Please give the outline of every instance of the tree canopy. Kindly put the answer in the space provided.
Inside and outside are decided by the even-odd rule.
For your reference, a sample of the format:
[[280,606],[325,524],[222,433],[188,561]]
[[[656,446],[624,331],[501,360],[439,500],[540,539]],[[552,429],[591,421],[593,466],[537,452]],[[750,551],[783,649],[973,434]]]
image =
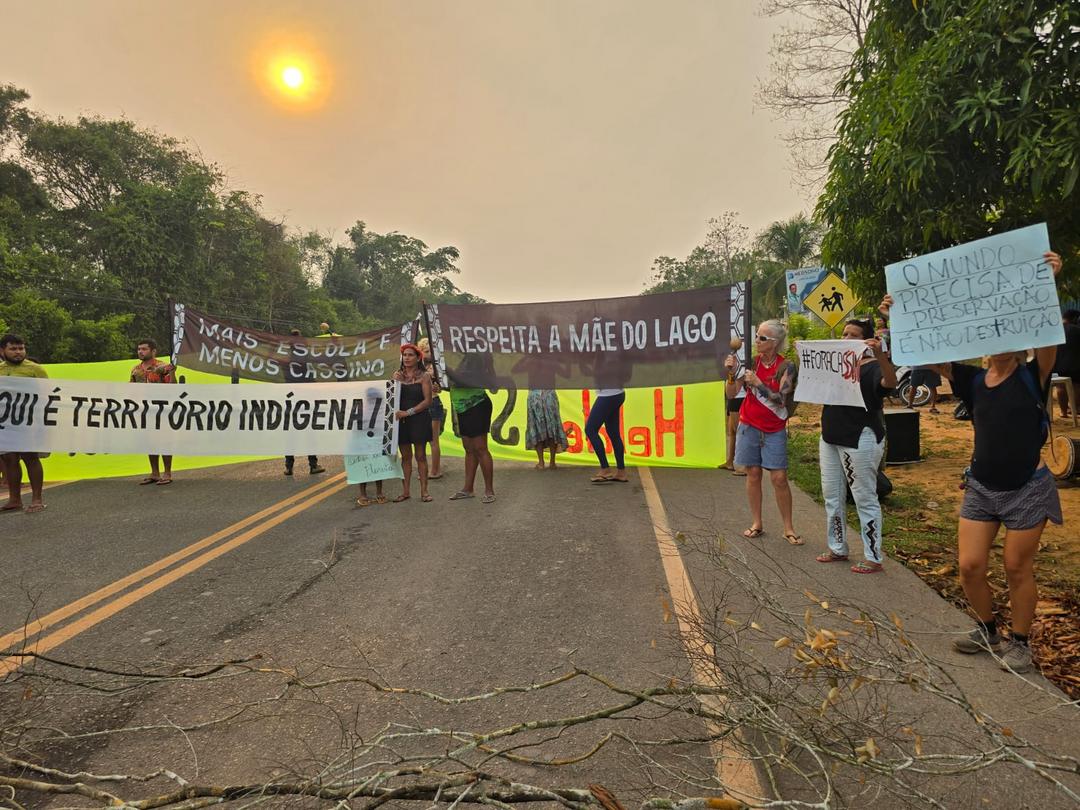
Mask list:
[[1064,295],[1076,295],[1080,284],[1080,200],[1076,189],[1080,166],[1080,5],[1073,0],[893,0],[877,3],[863,43],[842,85],[851,102],[840,118],[837,142],[831,150],[828,180],[817,211],[829,229],[822,246],[827,263],[846,266],[857,289],[866,297],[882,292],[885,263],[1041,221],[1048,222],[1052,246],[1065,257]]
[[775,222],[751,240],[749,228],[740,222],[737,212],[727,211],[707,221],[708,229],[704,243],[694,248],[685,259],[680,260],[667,256],[660,256],[654,261],[652,282],[644,289],[645,294],[732,284],[744,280],[752,280],[752,317],[756,321],[782,316],[785,308],[785,271],[805,266],[816,261],[821,234],[821,227],[801,213],[788,220]]
[[72,121],[50,118],[27,108],[28,94],[12,85],[0,85],[0,323],[28,339],[31,355],[42,361],[105,360],[131,355],[133,340],[151,336],[164,346],[171,326],[165,309],[168,297],[253,327],[283,332],[295,326],[312,335],[325,320],[339,333],[363,331],[414,317],[418,301],[476,301],[452,282],[460,253],[450,246],[430,250],[420,239],[399,233],[377,234],[358,221],[341,245],[317,233],[297,233],[263,215],[258,195],[227,186],[223,174],[174,138],[139,127],[130,121],[84,116]]

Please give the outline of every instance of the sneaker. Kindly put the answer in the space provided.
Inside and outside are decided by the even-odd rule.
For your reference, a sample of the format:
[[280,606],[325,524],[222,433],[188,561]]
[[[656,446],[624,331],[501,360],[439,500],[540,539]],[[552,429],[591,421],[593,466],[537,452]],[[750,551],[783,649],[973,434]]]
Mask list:
[[1032,653],[1029,646],[1020,642],[1010,639],[1006,644],[1005,649],[1000,658],[1000,665],[1003,670],[1011,671],[1018,674],[1029,672],[1033,667]]
[[324,467],[320,466],[314,466],[316,467],[311,467],[309,472],[313,475],[323,473],[326,471]]
[[1002,639],[999,633],[995,631],[989,638],[981,627],[977,627],[961,638],[953,640],[953,648],[958,652],[966,654],[975,654],[983,652],[998,652],[1001,647]]

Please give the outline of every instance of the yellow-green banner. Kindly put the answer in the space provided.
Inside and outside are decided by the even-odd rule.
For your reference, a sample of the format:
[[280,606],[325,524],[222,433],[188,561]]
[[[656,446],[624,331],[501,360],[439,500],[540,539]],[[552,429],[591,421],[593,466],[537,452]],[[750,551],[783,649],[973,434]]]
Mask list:
[[[718,382],[655,388],[627,389],[622,418],[622,433],[626,447],[626,461],[629,466],[664,466],[713,468],[724,464],[726,453],[724,384]],[[535,460],[535,453],[525,449],[527,391],[503,391],[490,394],[494,407],[489,449],[496,458],[511,460]],[[53,481],[136,475],[149,471],[146,456],[65,454],[53,453],[44,463],[46,480]],[[595,394],[589,391],[559,391],[561,414],[569,443],[568,451],[559,455],[560,463],[596,464],[595,458],[584,435],[584,415]],[[62,379],[126,381],[136,359],[94,363],[53,364],[45,366],[51,378]],[[188,470],[257,460],[251,457],[174,457],[173,470]],[[449,456],[463,456],[460,441],[454,436],[449,409],[449,394],[441,394],[448,418],[441,440],[442,452]],[[180,368],[177,373],[189,384],[220,383],[229,379],[221,376]],[[240,384],[260,384],[243,379]]]
[[[626,448],[626,463],[631,466],[719,467],[726,459],[725,407],[724,384],[717,382],[679,386],[627,389],[622,415],[622,434]],[[527,391],[505,392],[490,395],[494,406],[489,448],[495,458],[519,460],[536,459],[535,452],[525,449]],[[589,391],[559,391],[561,414],[569,444],[568,451],[558,457],[560,462],[591,464],[597,463],[584,435],[584,415],[595,394]],[[443,433],[442,444],[447,455],[464,455],[460,443],[452,434],[449,423]],[[443,404],[449,407],[449,394],[442,393]],[[607,453],[610,464],[611,453],[608,447]]]

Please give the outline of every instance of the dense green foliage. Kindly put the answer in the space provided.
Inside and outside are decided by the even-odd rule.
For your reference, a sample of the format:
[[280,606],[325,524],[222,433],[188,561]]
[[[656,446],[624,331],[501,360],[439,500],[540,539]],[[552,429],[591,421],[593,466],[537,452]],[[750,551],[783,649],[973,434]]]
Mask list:
[[323,320],[339,333],[359,332],[414,317],[420,301],[474,300],[451,282],[459,252],[451,246],[430,251],[421,240],[396,233],[375,234],[358,221],[342,245],[317,234],[296,234],[262,215],[258,196],[226,187],[223,175],[176,140],[136,126],[129,121],[82,117],[73,122],[45,117],[27,108],[28,94],[11,86],[0,85],[0,324],[28,339],[31,356],[43,361],[106,360],[132,355],[134,340],[147,335],[166,345],[170,327],[165,307],[168,297],[253,327],[283,332],[295,326],[312,335]]
[[883,291],[882,266],[899,259],[1041,221],[1048,222],[1052,246],[1065,257],[1064,296],[1080,293],[1080,65],[1080,2],[1064,0],[880,0],[843,86],[851,102],[839,121],[838,140],[831,152],[828,183],[818,205],[819,216],[829,227],[822,251],[829,264],[846,266],[864,299]]

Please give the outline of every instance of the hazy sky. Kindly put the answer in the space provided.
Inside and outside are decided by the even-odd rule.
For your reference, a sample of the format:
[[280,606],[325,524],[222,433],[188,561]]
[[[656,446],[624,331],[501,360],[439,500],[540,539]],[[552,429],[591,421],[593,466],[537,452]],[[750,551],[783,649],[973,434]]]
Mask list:
[[[754,231],[809,207],[790,181],[788,158],[769,112],[754,109],[754,89],[769,67],[770,34],[778,23],[758,17],[754,0],[603,0],[452,0],[280,2],[245,0],[62,0],[1,0],[0,9],[6,32],[0,55],[0,79],[30,91],[32,106],[48,114],[123,116],[187,141],[226,171],[231,184],[262,195],[268,216],[338,236],[360,218],[376,231],[399,230],[435,246],[454,244],[462,251],[459,286],[496,302],[552,300],[638,293],[657,255],[683,256],[704,238],[706,219],[733,208]],[[271,58],[296,52],[323,89],[320,104],[284,103],[270,91],[264,75]]]

